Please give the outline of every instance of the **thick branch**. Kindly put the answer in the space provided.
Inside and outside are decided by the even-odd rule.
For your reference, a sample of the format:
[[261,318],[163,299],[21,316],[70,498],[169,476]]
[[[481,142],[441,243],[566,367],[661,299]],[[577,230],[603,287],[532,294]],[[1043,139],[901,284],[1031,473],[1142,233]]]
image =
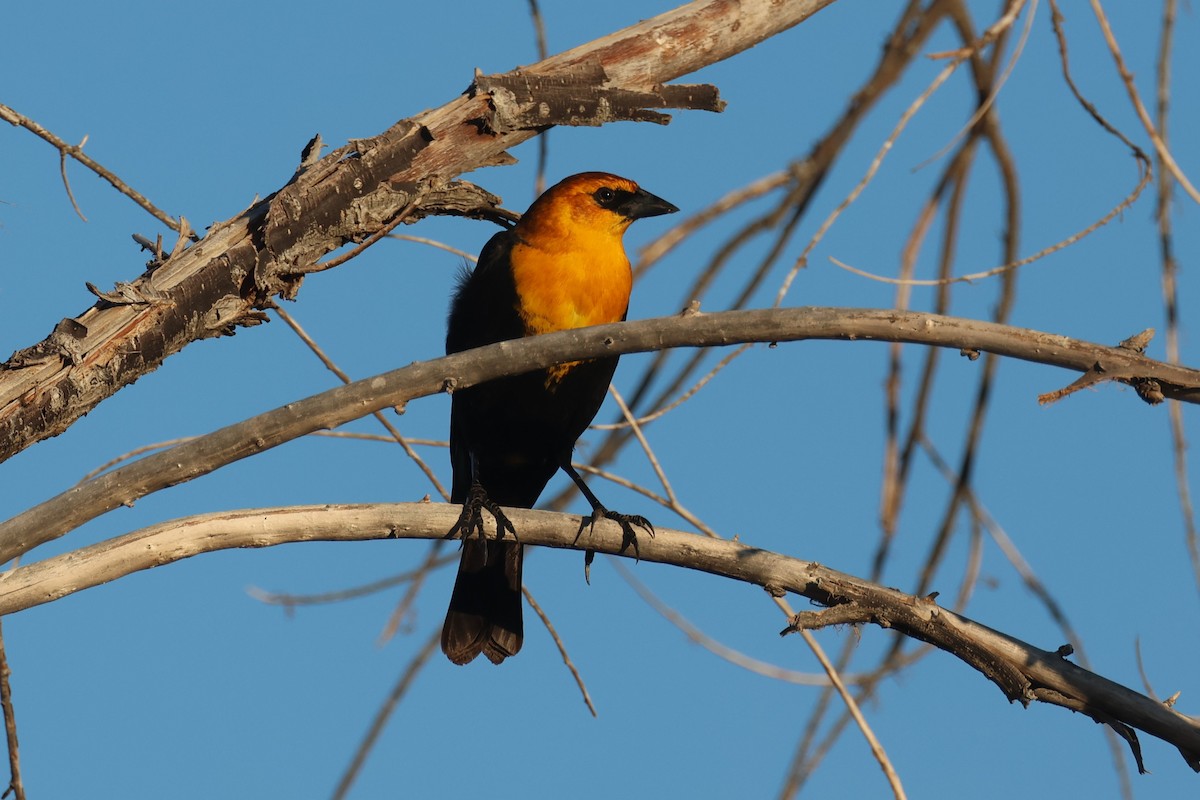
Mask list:
[[414,399],[573,360],[686,346],[718,346],[749,342],[773,342],[825,339],[898,341],[993,353],[1083,372],[1099,368],[1108,378],[1123,381],[1156,380],[1169,398],[1200,402],[1200,371],[1155,361],[1129,348],[1103,346],[1022,328],[931,314],[868,309],[794,308],[685,315],[579,329],[500,343],[402,368],[317,394],[144,458],[80,484],[0,524],[0,564],[121,505],[129,504],[150,492],[190,480],[229,463],[318,430],[330,429],[387,407],[401,406]]
[[[99,402],[150,371],[195,339],[231,334],[237,327],[262,322],[261,310],[274,294],[294,297],[303,273],[324,254],[379,230],[416,199],[415,219],[427,213],[465,213],[461,197],[445,205],[448,179],[479,167],[512,162],[505,150],[529,139],[551,122],[599,124],[610,119],[635,118],[634,107],[643,100],[654,107],[715,105],[715,98],[659,85],[731,56],[805,20],[833,0],[700,0],[523,69],[520,74],[545,81],[608,77],[603,87],[590,86],[590,95],[604,99],[591,118],[573,120],[557,117],[530,128],[518,123],[497,131],[485,123],[497,113],[490,93],[472,90],[443,106],[402,121],[373,138],[354,141],[297,173],[287,186],[233,218],[213,225],[203,240],[188,248],[182,235],[174,252],[121,291],[121,303],[104,299],[77,317],[61,321],[46,341],[17,352],[0,370],[0,461],[42,439],[59,434]],[[604,116],[616,104],[627,112]]]
[[[1057,653],[1043,650],[944,609],[931,600],[915,597],[812,563],[730,541],[659,528],[654,537],[643,537],[638,548],[641,560],[674,565],[762,586],[773,593],[794,592],[837,610],[849,608],[855,611],[837,622],[871,622],[940,647],[983,673],[1013,699],[1025,703],[1042,700],[1078,710],[1094,718],[1134,727],[1177,746],[1190,767],[1200,770],[1200,723],[1158,702],[1075,665]],[[411,503],[407,504],[273,508],[216,513],[167,522],[14,570],[0,584],[0,615],[13,613],[135,572],[214,550],[307,541],[350,541],[387,538],[440,538],[454,523],[460,510],[443,504]],[[526,544],[628,555],[620,527],[604,520],[580,540],[576,516],[515,509],[506,511]],[[820,625],[811,613],[795,617],[794,623]]]
[[609,86],[608,76],[599,62],[583,62],[574,68],[574,74],[545,76],[518,71],[501,76],[476,76],[475,88],[490,95],[493,110],[485,122],[493,132],[543,128],[550,125],[597,126],[620,120],[654,122],[665,125],[671,117],[652,108],[688,108],[715,111],[723,111],[725,104],[719,98],[714,87],[706,85],[683,85],[657,86],[647,92]]

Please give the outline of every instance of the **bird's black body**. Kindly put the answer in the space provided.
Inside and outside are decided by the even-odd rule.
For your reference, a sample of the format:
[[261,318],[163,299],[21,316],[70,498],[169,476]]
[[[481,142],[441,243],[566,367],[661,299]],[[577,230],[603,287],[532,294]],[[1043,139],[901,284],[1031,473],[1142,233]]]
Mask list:
[[[451,457],[454,474],[451,502],[463,503],[474,479],[483,485],[493,503],[530,509],[556,470],[569,460],[572,449],[599,409],[619,360],[615,357],[577,363],[553,380],[546,369],[506,378],[455,392],[452,402],[451,425]],[[496,234],[485,246],[476,269],[462,280],[451,306],[446,346],[447,354],[527,335],[518,310],[518,302],[511,271],[506,268],[514,232],[507,231]]]
[[[486,487],[488,499],[500,506],[532,508],[548,482],[563,463],[569,464],[573,447],[600,408],[618,361],[615,357],[579,363],[553,382],[547,369],[505,378],[454,392],[452,400],[450,447],[453,476],[451,502],[466,503],[473,483]],[[482,652],[497,663],[518,650],[523,639],[521,583],[522,545],[513,539],[466,541],[447,620],[455,618],[464,638],[477,638],[490,625],[499,650],[485,646]],[[475,270],[463,278],[451,306],[446,347],[448,354],[525,335],[511,271],[506,268],[513,232],[507,231],[496,234],[485,247]]]
[[[603,515],[619,521],[632,538],[631,523],[650,527],[642,518],[611,513],[598,502],[571,466],[572,447],[600,409],[617,364],[616,357],[579,362],[500,379],[453,392],[449,446],[453,471],[452,502],[463,504],[463,513],[451,533],[463,536],[463,553],[442,634],[442,648],[451,661],[464,665],[481,652],[496,664],[519,651],[523,641],[521,579],[523,548],[499,506],[531,508],[557,470],[562,469],[578,484],[593,507],[592,521]],[[446,343],[447,354],[561,328],[624,319],[628,302],[629,266],[621,245],[621,235],[632,219],[675,211],[674,206],[615,176],[589,172],[566,180],[544,194],[515,228],[496,234],[485,246],[474,270],[462,278],[451,304]],[[486,508],[497,520],[498,539],[484,539],[481,510]]]

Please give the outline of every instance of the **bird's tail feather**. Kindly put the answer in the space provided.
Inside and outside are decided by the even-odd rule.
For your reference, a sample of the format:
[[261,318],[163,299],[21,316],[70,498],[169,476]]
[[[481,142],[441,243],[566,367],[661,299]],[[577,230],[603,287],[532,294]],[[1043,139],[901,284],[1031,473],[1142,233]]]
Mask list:
[[451,661],[459,665],[468,663],[481,653],[497,665],[519,651],[523,642],[522,599],[521,593],[522,579],[523,545],[512,541],[470,539],[464,542],[459,568],[442,632],[441,641],[442,650]]

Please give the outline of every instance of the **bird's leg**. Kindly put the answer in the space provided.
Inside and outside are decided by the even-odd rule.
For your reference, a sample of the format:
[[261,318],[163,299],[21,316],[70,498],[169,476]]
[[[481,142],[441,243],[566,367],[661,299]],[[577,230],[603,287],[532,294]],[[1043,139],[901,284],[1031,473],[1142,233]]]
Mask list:
[[[654,537],[654,527],[644,516],[625,514],[608,510],[598,499],[571,465],[568,460],[564,460],[562,468],[575,483],[592,507],[591,515],[583,517],[575,538],[576,543],[586,527],[590,531],[598,520],[605,518],[615,521],[620,525],[623,534],[621,552],[632,546],[636,557],[640,556],[637,537],[634,526],[641,528]],[[585,555],[585,577],[594,555],[594,551],[588,551]]]
[[484,539],[484,530],[482,512],[485,509],[492,514],[496,523],[498,540],[504,539],[506,531],[517,539],[515,528],[497,504],[489,498],[486,491],[478,480],[474,480],[465,500],[459,518],[444,538],[460,538],[464,540],[473,535]]

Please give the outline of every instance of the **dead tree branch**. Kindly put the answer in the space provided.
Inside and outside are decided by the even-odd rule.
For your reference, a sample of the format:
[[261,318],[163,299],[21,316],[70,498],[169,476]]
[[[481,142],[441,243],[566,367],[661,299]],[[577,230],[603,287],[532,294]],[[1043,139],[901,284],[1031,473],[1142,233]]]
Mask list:
[[[431,214],[492,215],[496,198],[469,184],[451,182],[451,178],[479,167],[512,162],[507,150],[554,124],[601,124],[615,119],[664,118],[646,107],[720,108],[713,87],[662,86],[666,82],[736,54],[805,20],[834,0],[697,0],[684,6],[504,76],[478,79],[463,95],[442,106],[401,121],[375,137],[354,140],[298,170],[291,182],[235,217],[212,225],[202,240],[188,247],[184,238],[164,261],[154,261],[142,276],[124,288],[119,303],[105,297],[79,316],[62,320],[45,341],[19,351],[0,367],[0,461],[35,442],[58,434],[108,396],[152,370],[193,340],[224,335],[263,322],[263,307],[275,296],[294,298],[304,275],[323,256],[347,243],[361,242],[395,219],[416,196],[423,198],[406,222]],[[536,90],[565,84],[592,112],[571,111],[558,102],[566,95],[556,88],[545,116],[522,108]]]
[[[809,562],[726,540],[660,528],[639,543],[639,559],[672,565],[759,585],[774,594],[792,592],[826,606],[831,610],[796,614],[785,631],[836,624],[875,624],[931,644],[959,658],[996,684],[1009,700],[1026,704],[1039,701],[1070,708],[1119,729],[1141,763],[1135,728],[1176,746],[1190,767],[1200,772],[1200,723],[1166,705],[1068,662],[1069,648],[1048,652],[939,606],[932,597],[918,598]],[[366,505],[330,505],[221,512],[169,521],[11,571],[0,584],[0,614],[9,614],[140,571],[203,553],[232,548],[256,548],[303,541],[355,541],[392,538],[437,539],[454,524],[460,509],[445,504],[409,503]],[[582,541],[577,540],[578,517],[548,512],[506,509],[526,544],[630,556],[618,525],[603,521]]]
[[410,400],[572,360],[681,347],[709,347],[751,342],[776,342],[821,339],[899,341],[1007,356],[1081,372],[1098,371],[1107,379],[1133,384],[1153,379],[1166,397],[1200,403],[1200,371],[1149,359],[1134,349],[1104,346],[1028,329],[932,314],[886,310],[805,307],[686,315],[585,328],[505,342],[423,362],[335,388],[182,443],[84,482],[0,524],[0,564],[63,535],[87,521],[157,490],[191,480],[227,464],[315,431],[329,429],[387,407],[405,405]]

